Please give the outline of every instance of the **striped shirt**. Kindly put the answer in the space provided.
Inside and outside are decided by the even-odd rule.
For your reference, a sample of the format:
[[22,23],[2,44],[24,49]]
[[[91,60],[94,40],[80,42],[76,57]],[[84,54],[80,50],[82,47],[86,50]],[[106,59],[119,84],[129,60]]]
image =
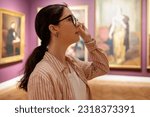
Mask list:
[[[62,64],[57,58],[48,52],[45,52],[45,54],[43,58],[36,66],[29,78],[28,87],[28,99],[41,100],[73,100],[75,99],[75,95],[69,79],[68,76],[69,71],[67,67]],[[80,61],[80,60],[71,56],[66,55],[66,61],[69,63],[76,73],[77,76],[86,84],[86,88],[87,94],[91,100],[91,96],[89,87],[87,81],[98,76],[106,74],[109,70],[108,60],[103,51],[96,46],[95,40],[93,40],[85,44],[89,52],[89,54],[91,61],[89,62]]]

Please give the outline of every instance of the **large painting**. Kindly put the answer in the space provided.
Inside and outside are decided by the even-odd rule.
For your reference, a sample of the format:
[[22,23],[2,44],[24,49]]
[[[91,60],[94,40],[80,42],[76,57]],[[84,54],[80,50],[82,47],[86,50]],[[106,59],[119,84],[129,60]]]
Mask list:
[[147,69],[150,69],[150,0],[148,0],[147,3],[147,25],[148,23],[147,28]]
[[25,18],[24,14],[7,10],[3,9],[0,9],[0,64],[3,64],[10,63],[22,60],[24,55],[24,28]]
[[96,24],[95,37],[97,42],[97,46],[104,50],[107,53],[109,61],[110,67],[113,68],[138,69],[141,67],[141,9],[142,5],[141,4],[141,0],[96,0],[95,4],[96,8]]
[[[66,54],[69,54],[73,56],[78,58],[83,61],[87,61],[88,57],[86,56],[88,56],[87,49],[84,44],[84,42],[82,38],[80,37],[79,41],[78,42],[73,44],[69,46],[66,52]],[[82,6],[70,6],[69,8],[72,12],[75,17],[77,18],[80,23],[84,23],[84,24],[88,29],[88,6],[84,5]]]

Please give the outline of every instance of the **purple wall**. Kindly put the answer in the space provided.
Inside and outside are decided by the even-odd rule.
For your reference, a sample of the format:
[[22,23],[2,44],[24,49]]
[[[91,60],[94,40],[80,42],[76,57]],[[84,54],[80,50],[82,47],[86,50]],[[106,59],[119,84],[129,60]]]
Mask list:
[[[37,8],[39,7],[43,7],[50,4],[57,3],[63,3],[64,2],[71,6],[72,5],[88,5],[89,10],[88,13],[89,13],[88,18],[88,27],[90,27],[89,30],[92,36],[94,37],[95,25],[95,19],[94,21],[95,16],[94,9],[95,5],[94,0],[63,0],[63,2],[62,1],[62,0],[21,0],[0,0],[0,7],[12,10],[17,11],[24,13],[26,17],[25,41],[26,45],[25,46],[25,59],[21,62],[20,62],[13,64],[0,67],[0,82],[6,81],[19,75],[21,69],[23,68],[24,64],[25,61],[27,57],[37,45],[37,37],[35,33],[34,26],[34,22],[35,16],[37,12]],[[146,67],[146,43],[146,28],[147,30],[146,23],[147,22],[146,19],[147,19],[146,15],[146,1],[148,0],[142,0],[142,42],[142,64],[142,68],[140,71],[130,70],[118,70],[120,69],[110,71],[110,74],[127,75],[146,76],[150,76],[150,73],[147,72]]]
[[21,12],[25,14],[25,59],[23,61],[11,64],[7,64],[7,65],[0,66],[0,83],[4,81],[6,81],[17,76],[22,73],[21,70],[23,67],[28,54],[26,53],[30,50],[29,46],[30,36],[29,32],[31,32],[27,29],[29,29],[29,20],[30,16],[29,11],[30,11],[29,2],[28,4],[27,0],[0,0],[0,8],[8,9],[9,10]]

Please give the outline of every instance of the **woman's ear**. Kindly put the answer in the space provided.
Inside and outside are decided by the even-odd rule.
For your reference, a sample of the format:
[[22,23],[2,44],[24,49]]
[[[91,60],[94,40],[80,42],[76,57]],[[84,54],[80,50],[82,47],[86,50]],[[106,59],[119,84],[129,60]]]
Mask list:
[[57,34],[59,30],[58,26],[57,26],[50,24],[48,27],[51,33],[55,35],[56,35],[56,32]]

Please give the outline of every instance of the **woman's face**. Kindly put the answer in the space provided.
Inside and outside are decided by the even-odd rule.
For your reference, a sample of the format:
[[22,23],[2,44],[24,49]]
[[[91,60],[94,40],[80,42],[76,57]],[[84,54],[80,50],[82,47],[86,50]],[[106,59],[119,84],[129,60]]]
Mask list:
[[[67,44],[68,45],[69,45],[78,41],[79,39],[78,29],[78,25],[77,24],[75,25],[76,22],[73,23],[73,19],[71,18],[73,18],[73,14],[71,12],[68,8],[64,8],[63,14],[60,19],[61,20],[59,24],[59,35],[61,40],[62,38],[63,43]],[[65,20],[62,20],[63,19]]]

